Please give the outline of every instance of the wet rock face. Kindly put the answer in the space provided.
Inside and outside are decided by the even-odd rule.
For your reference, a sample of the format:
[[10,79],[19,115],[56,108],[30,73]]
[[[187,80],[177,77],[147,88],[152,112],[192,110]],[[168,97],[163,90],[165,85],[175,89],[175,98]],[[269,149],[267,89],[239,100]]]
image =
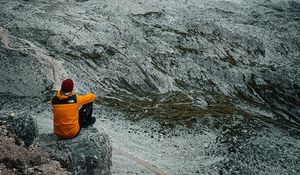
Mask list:
[[58,139],[54,134],[44,134],[40,135],[36,141],[37,144],[47,149],[54,158],[60,161],[63,166],[73,173],[82,175],[86,174],[91,175],[105,175],[110,174],[111,159],[112,153],[112,149],[111,144],[109,140],[108,135],[101,133],[94,128],[90,128],[86,129],[82,129],[79,135],[72,139],[64,139],[66,140]]

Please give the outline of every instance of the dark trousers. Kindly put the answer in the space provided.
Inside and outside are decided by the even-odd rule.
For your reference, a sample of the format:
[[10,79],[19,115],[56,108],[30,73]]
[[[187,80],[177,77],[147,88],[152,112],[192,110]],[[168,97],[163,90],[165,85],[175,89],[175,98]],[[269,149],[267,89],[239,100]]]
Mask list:
[[93,103],[90,103],[83,105],[79,111],[79,122],[80,128],[82,128],[87,127],[90,123],[91,125],[92,117],[93,107]]

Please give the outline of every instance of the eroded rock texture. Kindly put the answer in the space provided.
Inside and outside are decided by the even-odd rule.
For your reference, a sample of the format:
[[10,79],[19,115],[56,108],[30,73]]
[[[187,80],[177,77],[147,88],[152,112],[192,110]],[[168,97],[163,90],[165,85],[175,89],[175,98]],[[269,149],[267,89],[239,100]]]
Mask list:
[[[25,140],[27,142],[23,142],[24,138],[19,138],[21,131],[23,135],[28,134],[29,137],[32,133],[27,130],[16,130],[10,126],[12,126],[7,120],[2,117],[0,117],[0,170],[0,175],[17,175],[21,174],[32,175],[38,174],[51,175],[49,174],[56,175],[70,175],[71,173],[66,170],[67,169],[62,168],[60,163],[56,160],[52,160],[47,150],[43,149],[37,145],[27,145],[29,140]],[[15,121],[15,124],[18,125],[20,121]],[[24,123],[31,124],[31,122],[26,122]]]
[[[0,108],[2,113],[30,113],[45,123],[39,124],[47,131],[51,113],[48,101],[53,89],[58,90],[63,79],[71,77],[75,82],[75,91],[82,92],[93,91],[97,96],[97,119],[103,119],[97,126],[106,128],[114,137],[116,144],[120,139],[127,144],[119,143],[119,147],[123,146],[153,162],[174,174],[237,174],[241,173],[250,174],[299,174],[300,89],[300,71],[299,67],[300,49],[300,27],[299,18],[300,4],[298,0],[252,0],[248,1],[236,0],[54,0],[13,0],[2,0],[0,7],[0,77]],[[198,146],[203,144],[203,140],[190,141],[188,144],[183,142],[184,138],[174,136],[173,140],[164,140],[167,145],[177,141],[180,148],[172,150],[165,146],[161,154],[177,155],[172,164],[169,159],[162,159],[159,153],[153,158],[152,144],[161,145],[161,142],[146,142],[158,131],[167,135],[165,130],[179,126],[193,129],[175,135],[200,136],[208,127],[207,136],[214,135],[207,148],[212,148],[207,152]],[[149,119],[146,127],[141,126],[141,132],[148,128],[149,137],[142,138],[130,128],[140,120]],[[136,146],[128,138],[135,138]],[[194,157],[200,157],[201,161],[195,161]],[[157,130],[156,121],[162,128]],[[126,117],[129,121],[119,122]],[[182,159],[182,155],[192,159]],[[121,169],[120,174],[128,171]],[[278,154],[278,150],[286,153]],[[126,129],[119,131],[122,126]]]
[[101,133],[94,128],[89,128],[87,129],[82,129],[79,135],[72,139],[58,139],[55,135],[51,134],[43,134],[38,137],[36,143],[47,149],[54,158],[60,161],[62,165],[70,171],[75,174],[86,175],[103,175],[110,174],[112,150],[111,144],[109,140],[108,135]]

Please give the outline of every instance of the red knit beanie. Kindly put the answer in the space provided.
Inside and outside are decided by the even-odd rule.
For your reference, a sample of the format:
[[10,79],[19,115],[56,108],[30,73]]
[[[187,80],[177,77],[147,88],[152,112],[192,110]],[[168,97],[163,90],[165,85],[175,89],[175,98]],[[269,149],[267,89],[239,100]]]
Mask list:
[[67,79],[63,81],[61,87],[61,91],[65,92],[68,93],[66,92],[71,92],[73,89],[73,85],[74,87],[73,81],[71,79]]

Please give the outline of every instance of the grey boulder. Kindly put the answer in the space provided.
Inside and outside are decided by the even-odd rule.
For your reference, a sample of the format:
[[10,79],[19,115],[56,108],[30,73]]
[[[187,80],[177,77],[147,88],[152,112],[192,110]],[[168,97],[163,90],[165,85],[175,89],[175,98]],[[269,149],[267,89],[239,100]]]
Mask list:
[[100,132],[94,128],[86,128],[82,129],[79,135],[72,139],[60,139],[53,134],[41,134],[36,140],[36,144],[40,145],[49,151],[52,156],[56,159],[60,161],[63,167],[66,168],[74,174],[87,175],[105,175],[110,174],[110,169],[112,162],[111,163],[112,149],[111,144],[108,135]]

